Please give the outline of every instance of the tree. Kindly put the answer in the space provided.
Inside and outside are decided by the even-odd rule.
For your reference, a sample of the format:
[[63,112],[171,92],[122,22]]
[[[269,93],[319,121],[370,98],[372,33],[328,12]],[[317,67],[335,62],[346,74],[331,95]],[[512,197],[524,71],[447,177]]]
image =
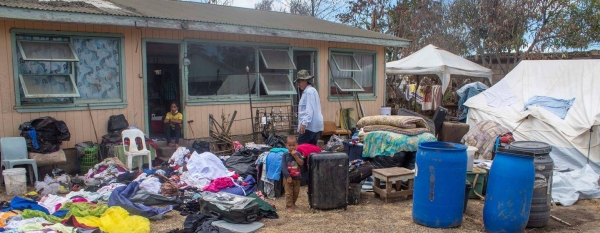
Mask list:
[[283,0],[280,2],[284,5],[284,9],[280,11],[286,12],[288,11],[291,13],[296,14],[313,16],[313,17],[326,20],[335,20],[335,14],[340,7],[340,6],[345,4],[343,0]]
[[255,4],[255,9],[266,11],[273,11],[274,9],[273,3],[274,5],[274,0],[260,0],[262,1]]
[[499,64],[504,73],[510,71],[510,63],[515,64],[524,59],[545,59],[551,55],[547,52],[563,51],[571,49],[584,49],[600,40],[597,35],[600,31],[599,5],[597,0],[583,0],[579,1],[561,0],[455,0],[451,7],[451,16],[453,27],[463,29],[470,39],[466,41],[468,50],[476,54],[484,66],[490,67],[493,61]]
[[231,6],[233,2],[233,0],[198,0],[198,2],[211,4],[220,5]]

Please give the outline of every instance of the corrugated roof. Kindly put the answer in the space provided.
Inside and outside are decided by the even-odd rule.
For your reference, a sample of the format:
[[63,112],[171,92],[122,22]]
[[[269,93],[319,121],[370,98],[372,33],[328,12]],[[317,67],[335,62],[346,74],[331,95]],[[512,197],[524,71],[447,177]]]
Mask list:
[[185,2],[169,0],[87,0],[83,1],[71,0],[4,0],[0,2],[0,6],[29,9],[70,12],[105,15],[113,15],[189,21],[253,27],[282,30],[327,34],[398,41],[409,41],[404,39],[328,21],[308,16],[297,15],[286,13],[262,11],[253,9],[206,4],[191,2]]

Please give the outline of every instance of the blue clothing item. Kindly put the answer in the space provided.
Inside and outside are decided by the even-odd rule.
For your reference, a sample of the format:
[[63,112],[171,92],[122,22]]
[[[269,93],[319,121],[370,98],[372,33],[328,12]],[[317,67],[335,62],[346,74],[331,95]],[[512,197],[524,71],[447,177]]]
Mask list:
[[465,85],[455,92],[457,93],[457,94],[460,98],[458,104],[458,108],[461,112],[461,114],[459,118],[459,121],[464,122],[464,120],[466,120],[468,112],[468,107],[463,105],[465,102],[472,97],[488,89],[488,87],[484,84],[480,82],[476,82],[474,83],[470,83]]
[[320,99],[317,90],[310,84],[303,92],[298,106],[299,110],[298,123],[298,132],[299,132],[301,125],[305,125],[307,130],[314,132],[319,132],[324,130],[323,117],[321,111]]
[[256,190],[256,181],[251,175],[247,175],[244,181],[248,184],[245,186],[240,187],[236,186],[220,190],[221,192],[225,192],[242,196],[248,195],[254,193]]
[[130,200],[137,192],[140,184],[136,181],[132,181],[128,186],[123,186],[115,188],[111,194],[108,201],[108,207],[119,206],[123,208],[133,215],[137,215],[153,219],[163,219],[164,214],[172,210],[173,206],[170,205],[165,208],[155,208],[136,203],[132,203]]
[[22,210],[29,209],[36,210],[46,213],[44,214],[49,214],[49,212],[45,207],[38,205],[38,203],[30,199],[22,198],[18,196],[14,196],[10,203],[10,207],[0,210],[4,212],[15,210]]
[[570,100],[560,99],[544,96],[532,96],[524,105],[523,111],[527,110],[531,106],[538,106],[543,108],[554,114],[562,119],[566,117],[568,111],[574,102],[575,98],[569,99]]
[[37,140],[37,133],[35,129],[30,129],[28,132],[28,133],[32,140],[32,145],[34,149],[39,149],[39,146]]
[[288,152],[289,151],[285,148],[275,148],[277,149],[272,149],[270,153],[267,155],[266,164],[266,170],[267,178],[273,180],[280,180],[280,176],[282,167],[281,166],[281,162],[283,154]]

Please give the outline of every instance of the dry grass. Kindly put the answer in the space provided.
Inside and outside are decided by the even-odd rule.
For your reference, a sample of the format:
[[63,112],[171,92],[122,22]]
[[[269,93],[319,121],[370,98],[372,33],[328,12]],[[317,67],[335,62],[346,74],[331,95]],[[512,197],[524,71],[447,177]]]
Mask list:
[[[300,208],[294,211],[285,211],[285,198],[281,197],[271,202],[278,208],[279,219],[264,219],[260,221],[266,225],[259,232],[396,232],[484,232],[482,218],[483,202],[475,199],[470,199],[462,224],[459,228],[447,229],[436,229],[424,227],[416,224],[412,221],[412,200],[399,199],[391,203],[384,203],[381,199],[376,199],[372,193],[362,193],[360,206],[348,206],[347,210],[313,211],[309,206],[305,187],[301,187],[300,196],[297,204]],[[540,229],[527,229],[527,232],[535,233],[542,232],[600,232],[600,199],[593,200],[581,200],[573,206],[567,207],[561,206],[553,207],[552,214],[572,224],[572,228],[554,220],[550,220],[549,225]],[[171,211],[161,220],[151,220],[151,232],[167,232],[177,228],[182,229],[185,217],[180,215],[178,211]],[[6,195],[4,188],[0,188],[0,200],[9,201],[12,197]]]

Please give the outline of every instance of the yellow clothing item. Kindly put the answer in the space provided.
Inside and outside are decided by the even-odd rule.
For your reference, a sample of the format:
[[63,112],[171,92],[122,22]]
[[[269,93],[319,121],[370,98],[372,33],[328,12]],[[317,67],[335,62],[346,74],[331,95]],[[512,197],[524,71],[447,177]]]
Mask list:
[[101,230],[107,233],[145,233],[150,232],[150,221],[146,218],[139,216],[130,216],[128,212],[121,207],[115,206],[108,208],[100,218],[91,216],[83,217],[76,217],[78,222],[87,226],[93,227],[97,227]]
[[[172,112],[168,112],[165,117],[166,120],[183,120],[183,115],[180,113],[172,114]],[[172,129],[175,129],[175,125],[176,124],[172,123],[170,125]]]

